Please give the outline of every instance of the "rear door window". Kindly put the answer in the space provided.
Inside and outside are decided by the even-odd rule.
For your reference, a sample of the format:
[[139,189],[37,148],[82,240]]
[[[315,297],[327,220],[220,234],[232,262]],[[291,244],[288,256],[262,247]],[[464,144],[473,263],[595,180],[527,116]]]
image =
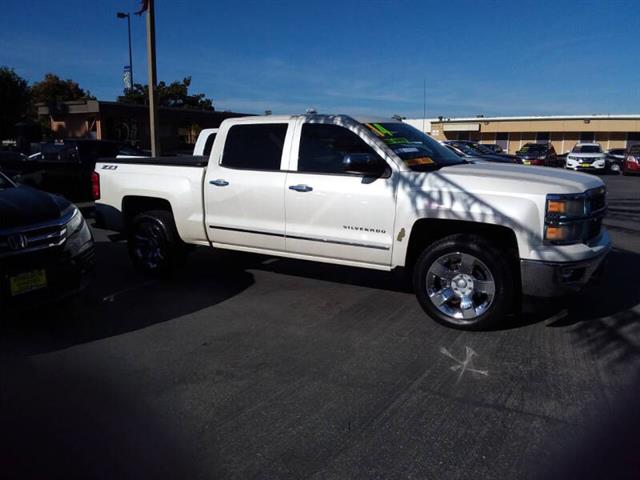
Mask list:
[[228,168],[251,170],[257,170],[276,171],[280,170],[283,149],[288,125],[284,123],[278,124],[233,125],[228,131],[222,156],[221,165]]

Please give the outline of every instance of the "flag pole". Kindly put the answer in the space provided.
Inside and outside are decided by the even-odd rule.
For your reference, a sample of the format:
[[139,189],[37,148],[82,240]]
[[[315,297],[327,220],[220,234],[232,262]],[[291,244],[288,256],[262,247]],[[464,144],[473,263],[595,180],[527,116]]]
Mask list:
[[148,68],[149,113],[150,117],[150,139],[152,156],[156,157],[160,155],[160,147],[158,139],[158,133],[157,90],[156,55],[155,40],[155,31],[154,0],[146,0],[146,8],[147,46]]

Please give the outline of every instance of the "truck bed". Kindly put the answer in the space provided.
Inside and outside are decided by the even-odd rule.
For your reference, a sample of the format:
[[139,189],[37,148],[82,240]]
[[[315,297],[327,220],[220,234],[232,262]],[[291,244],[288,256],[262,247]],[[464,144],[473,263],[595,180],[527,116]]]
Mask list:
[[208,157],[202,156],[195,156],[185,155],[183,156],[142,157],[120,158],[102,158],[98,160],[98,163],[116,164],[129,164],[169,166],[192,167],[206,167],[208,162]]

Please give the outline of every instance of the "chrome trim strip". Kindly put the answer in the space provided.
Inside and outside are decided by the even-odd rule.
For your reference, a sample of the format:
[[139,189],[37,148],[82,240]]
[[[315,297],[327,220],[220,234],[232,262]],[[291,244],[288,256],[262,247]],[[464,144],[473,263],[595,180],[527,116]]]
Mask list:
[[375,249],[388,251],[391,248],[387,246],[358,243],[334,240],[323,238],[317,238],[296,236],[267,232],[249,230],[227,227],[223,227],[210,225],[209,228],[214,229],[239,232],[272,236],[281,237],[290,239],[310,241],[333,244],[358,247]]
[[27,233],[31,231],[43,229],[51,227],[63,227],[70,221],[75,211],[74,209],[72,212],[64,217],[54,220],[37,224],[27,225],[29,226],[16,227],[9,229],[0,229],[0,236],[8,236],[17,233]]
[[236,228],[216,226],[210,225],[209,228],[214,229],[229,231],[233,231],[243,233],[248,233],[264,235],[270,236],[281,237],[285,237],[285,235],[283,234],[271,232],[259,231],[249,230]]
[[66,237],[62,237],[57,243],[49,243],[45,244],[18,250],[13,250],[6,252],[0,253],[0,258],[5,258],[14,256],[18,256],[23,254],[30,253],[50,248],[57,247],[63,245],[66,241]]
[[359,243],[355,242],[350,242],[334,240],[322,238],[315,238],[296,236],[287,235],[286,238],[300,240],[314,241],[317,242],[333,244],[349,246],[368,248],[389,251],[390,247],[378,245],[366,244]]

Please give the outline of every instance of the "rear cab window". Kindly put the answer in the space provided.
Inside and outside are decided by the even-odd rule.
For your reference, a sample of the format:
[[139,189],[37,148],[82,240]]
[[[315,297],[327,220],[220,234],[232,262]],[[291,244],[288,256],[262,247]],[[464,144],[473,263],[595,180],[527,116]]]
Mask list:
[[288,125],[284,123],[260,123],[256,124],[240,124],[231,126],[227,132],[220,166],[228,168],[245,170],[280,171],[283,151]]

